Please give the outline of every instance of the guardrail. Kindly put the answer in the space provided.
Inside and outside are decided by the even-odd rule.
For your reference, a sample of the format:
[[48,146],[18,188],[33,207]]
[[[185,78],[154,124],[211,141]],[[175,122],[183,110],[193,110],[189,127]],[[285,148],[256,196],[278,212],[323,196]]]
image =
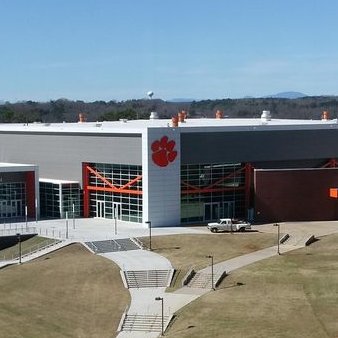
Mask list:
[[143,250],[145,247],[144,243],[142,241],[135,237],[131,237],[133,238],[129,238],[138,246],[139,246],[139,248]]
[[[21,253],[21,258],[34,254],[38,252],[54,246],[62,242],[61,240],[54,240],[52,241],[47,244],[44,242],[37,244],[27,248],[23,248],[22,252]],[[7,255],[0,256],[0,261],[5,261],[14,260],[18,259],[20,254],[19,251],[18,252]]]
[[22,234],[38,234],[37,229],[38,228],[34,227],[16,226],[18,225],[7,228],[1,229],[0,230],[0,237],[10,236],[14,236],[19,233]]

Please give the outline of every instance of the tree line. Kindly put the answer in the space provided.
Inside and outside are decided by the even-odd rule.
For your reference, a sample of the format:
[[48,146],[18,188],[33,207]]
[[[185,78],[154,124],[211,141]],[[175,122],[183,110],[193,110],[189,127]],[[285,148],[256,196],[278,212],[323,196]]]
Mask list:
[[74,101],[64,99],[52,100],[48,102],[40,102],[28,101],[13,103],[6,102],[0,105],[0,123],[26,123],[41,122],[45,123],[58,122],[77,122],[79,113],[84,114],[87,121],[115,121],[122,118],[131,119],[148,119],[151,112],[155,111],[159,114],[160,118],[170,118],[178,113],[179,111],[184,110],[188,113],[188,117],[201,118],[214,117],[217,110],[221,110],[225,117],[236,118],[245,118],[260,117],[262,110],[270,110],[273,118],[310,119],[320,119],[322,111],[328,111],[331,118],[337,118],[338,110],[338,97],[334,96],[317,96],[315,97],[307,97],[296,99],[266,98],[226,99],[220,100],[205,100],[189,102],[169,102],[161,100],[131,100],[118,102],[116,101],[96,101],[92,102]]

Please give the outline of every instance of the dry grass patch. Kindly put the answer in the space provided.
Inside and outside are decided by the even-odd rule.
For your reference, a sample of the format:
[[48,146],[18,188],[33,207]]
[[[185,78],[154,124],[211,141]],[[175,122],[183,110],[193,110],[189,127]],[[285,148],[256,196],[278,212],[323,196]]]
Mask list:
[[338,250],[337,246],[338,234],[322,239],[309,247],[291,252],[265,260],[234,272],[225,279],[218,290],[207,294],[179,311],[178,316],[166,336],[171,337],[206,337],[259,338],[263,337],[294,338],[305,338],[338,337]]
[[[210,259],[206,259],[206,255],[214,255],[214,263],[216,263],[251,252],[277,244],[276,243],[276,236],[268,233],[250,232],[246,233],[231,233],[208,234],[202,235],[198,234],[194,235],[180,235],[156,236],[152,238],[152,245],[153,251],[169,259],[173,266],[177,271],[173,287],[169,289],[174,290],[181,286],[181,281],[188,270],[192,267],[196,270],[203,268],[210,265]],[[142,238],[142,242],[149,246],[149,238]]]
[[18,266],[13,266],[0,270],[0,337],[12,338],[63,337],[95,337],[99,338],[115,336],[117,327],[126,305],[130,302],[129,293],[123,286],[120,276],[118,267],[112,262],[102,257],[93,255],[79,244],[75,244],[62,249],[40,259]]

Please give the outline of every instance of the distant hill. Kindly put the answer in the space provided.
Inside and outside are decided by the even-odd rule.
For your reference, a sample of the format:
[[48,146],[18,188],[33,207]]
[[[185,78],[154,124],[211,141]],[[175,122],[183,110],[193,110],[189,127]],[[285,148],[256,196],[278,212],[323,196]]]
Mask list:
[[284,99],[296,99],[300,98],[307,97],[307,95],[303,93],[299,92],[290,91],[286,92],[283,92],[271,95],[265,96],[263,97],[266,98],[279,98]]
[[182,103],[186,102],[189,103],[197,100],[190,98],[174,98],[167,101],[168,102],[179,103],[183,102]]

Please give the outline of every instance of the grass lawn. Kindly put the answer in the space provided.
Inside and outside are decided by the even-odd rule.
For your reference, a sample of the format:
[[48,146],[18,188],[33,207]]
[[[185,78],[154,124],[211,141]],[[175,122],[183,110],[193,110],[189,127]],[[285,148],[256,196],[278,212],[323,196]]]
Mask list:
[[128,290],[123,287],[118,267],[112,262],[102,257],[93,255],[79,244],[74,244],[34,261],[20,265],[13,266],[0,270],[0,337],[8,338],[73,337],[86,337],[95,338],[114,337],[122,314],[126,306],[130,301]]
[[218,290],[209,293],[188,305],[179,311],[176,319],[166,334],[167,337],[212,337],[251,338],[273,337],[284,338],[321,338],[327,337],[338,338],[338,235],[332,235],[321,239],[308,247],[258,262],[247,267],[236,271],[224,279]]
[[[203,268],[210,265],[210,259],[206,258],[207,255],[213,255],[215,263],[264,248],[275,245],[277,239],[275,235],[267,233],[251,232],[229,234],[231,233],[184,235],[156,236],[152,237],[152,245],[153,251],[169,259],[173,266],[177,271],[175,275],[173,286],[167,290],[172,291],[180,287],[182,279],[191,266],[196,270]],[[149,244],[149,239],[145,237],[140,240],[148,246]]]

